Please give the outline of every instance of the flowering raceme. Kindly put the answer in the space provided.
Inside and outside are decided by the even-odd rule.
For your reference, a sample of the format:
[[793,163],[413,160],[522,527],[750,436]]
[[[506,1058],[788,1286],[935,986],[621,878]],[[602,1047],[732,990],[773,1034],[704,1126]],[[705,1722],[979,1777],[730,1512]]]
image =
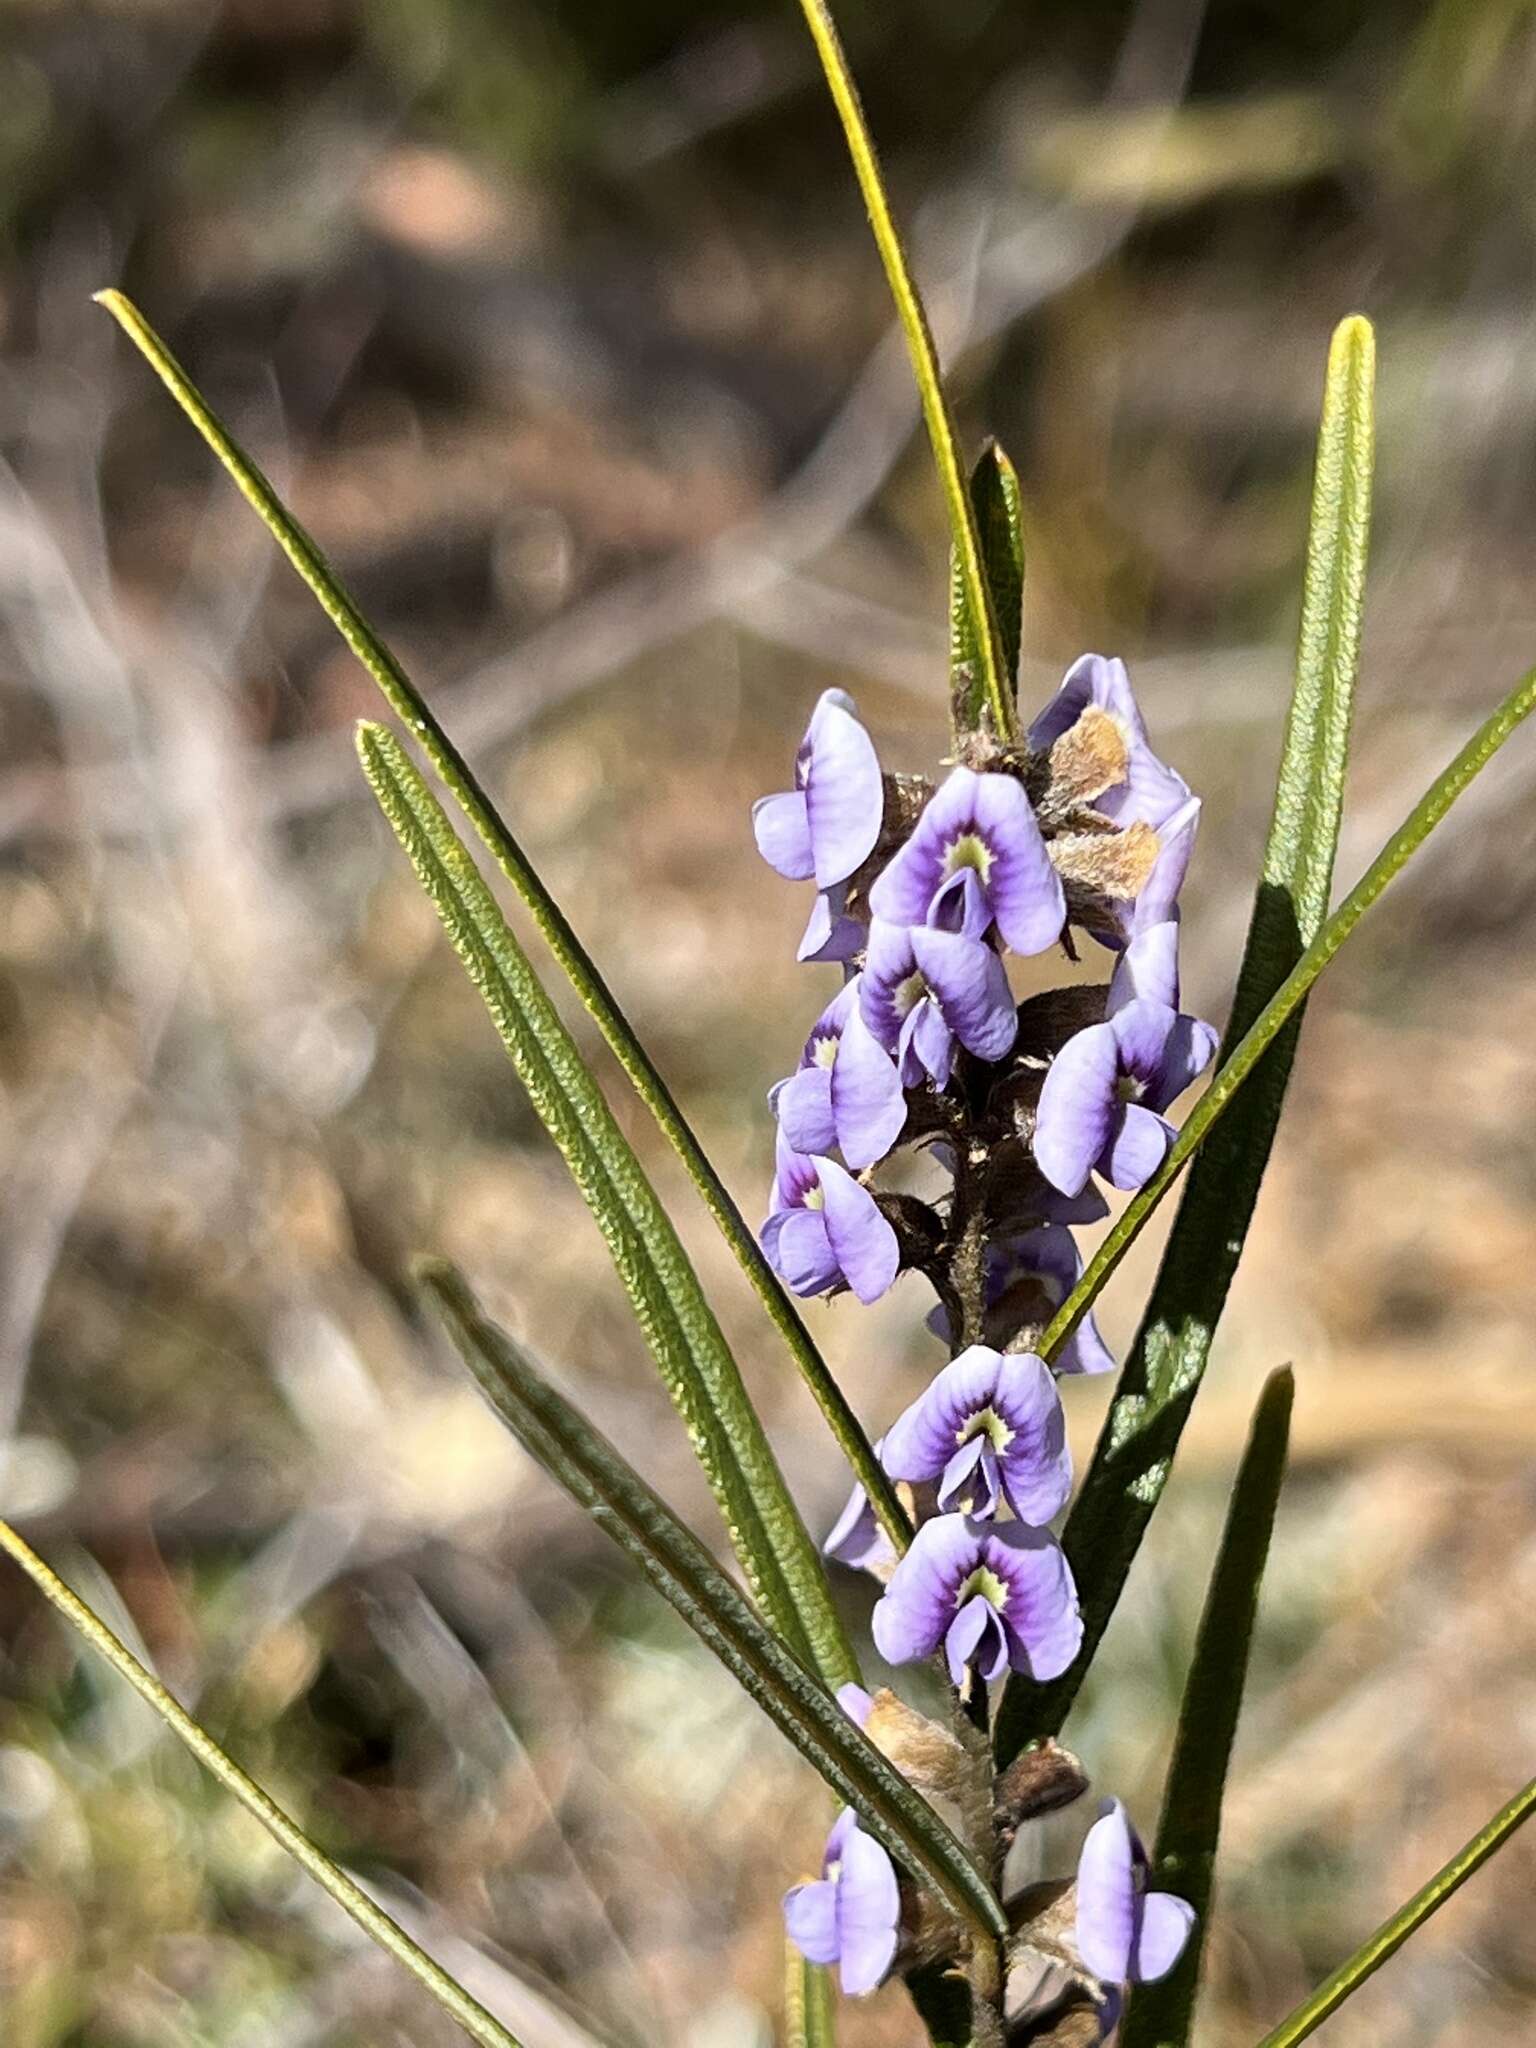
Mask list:
[[[821,697],[797,756],[793,791],[762,800],[753,814],[758,846],[775,870],[818,890],[799,957],[839,965],[843,984],[812,1025],[796,1069],[769,1094],[778,1126],[774,1192],[761,1243],[792,1292],[879,1298],[907,1271],[925,1276],[938,1297],[927,1324],[954,1355],[879,1438],[876,1455],[917,1525],[900,1551],[858,1485],[824,1544],[827,1555],[882,1582],[871,1625],[876,1650],[893,1666],[940,1657],[959,1713],[985,1723],[987,1688],[1013,1671],[1044,1682],[1071,1668],[1084,1635],[1071,1568],[1050,1526],[1066,1506],[1073,1477],[1058,1381],[1113,1364],[1090,1315],[1048,1361],[1036,1347],[1083,1268],[1073,1229],[1107,1213],[1093,1180],[1135,1189],[1160,1166],[1174,1134],[1165,1114],[1214,1057],[1215,1031],[1179,1008],[1178,899],[1199,822],[1200,801],[1154,752],[1122,662],[1090,654],[1076,662],[1020,743],[1004,749],[972,731],[942,782],[884,774],[850,698],[834,690]],[[1116,2024],[1122,1987],[1172,1968],[1194,1916],[1183,1902],[1147,1888],[1145,1856],[1122,1807],[1112,1801],[1088,1834],[1075,1884],[1076,1943],[1058,1944],[1101,2031]],[[786,1926],[807,1959],[837,1965],[844,1990],[862,1992],[944,1940],[903,1927],[899,1872],[849,1811],[833,1827],[819,1876],[787,1894]],[[952,1774],[965,1747],[895,1702],[871,1714],[868,1694],[844,1688],[847,1710],[930,1797],[955,1793],[924,1778],[937,1754]],[[1075,960],[1074,926],[1115,955],[1109,983],[1039,986],[1041,956]],[[878,1169],[906,1147],[926,1148],[950,1184],[939,1199],[881,1187]],[[1008,960],[1035,962],[1021,1000]]]

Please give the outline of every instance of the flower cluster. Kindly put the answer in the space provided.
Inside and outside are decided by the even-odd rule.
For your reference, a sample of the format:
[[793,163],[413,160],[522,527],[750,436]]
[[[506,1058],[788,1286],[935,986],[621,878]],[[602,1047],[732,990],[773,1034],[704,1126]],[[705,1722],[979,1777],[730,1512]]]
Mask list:
[[[798,957],[841,967],[843,984],[812,1026],[795,1071],[770,1092],[777,1123],[776,1168],[762,1246],[793,1293],[879,1299],[904,1271],[923,1274],[938,1297],[927,1323],[953,1355],[875,1448],[917,1525],[900,1558],[858,1489],[825,1544],[829,1555],[883,1582],[871,1623],[876,1649],[893,1666],[937,1656],[975,1718],[987,1685],[1012,1671],[1045,1681],[1068,1670],[1081,1648],[1082,1626],[1070,1566],[1052,1530],[1073,1483],[1058,1379],[1113,1365],[1090,1315],[1049,1364],[1037,1352],[1040,1336],[1083,1270],[1072,1230],[1108,1213],[1099,1184],[1134,1190],[1159,1168],[1174,1136],[1166,1112],[1213,1059],[1216,1033],[1179,1009],[1179,896],[1201,809],[1182,778],[1153,753],[1122,662],[1088,654],[1075,664],[1019,744],[968,734],[943,781],[882,773],[872,740],[844,692],[820,698],[796,758],[793,790],[761,799],[753,814],[758,849],[779,874],[817,889]],[[1114,2026],[1121,1986],[1165,1974],[1180,1954],[1193,1917],[1180,1900],[1147,1889],[1147,1859],[1121,1806],[1111,1802],[1087,1835],[1074,1888],[1076,1927],[1058,1946],[1106,2033]],[[846,1991],[871,1989],[913,1946],[907,1890],[883,1849],[846,1812],[831,1833],[820,1878],[788,1894],[788,1930],[809,1959],[838,1964]],[[1108,980],[1016,990],[1009,960],[1078,959],[1076,932],[1112,956]],[[927,1152],[945,1192],[932,1200],[876,1184],[877,1169],[910,1147]],[[878,1741],[867,1695],[848,1687],[842,1704]]]

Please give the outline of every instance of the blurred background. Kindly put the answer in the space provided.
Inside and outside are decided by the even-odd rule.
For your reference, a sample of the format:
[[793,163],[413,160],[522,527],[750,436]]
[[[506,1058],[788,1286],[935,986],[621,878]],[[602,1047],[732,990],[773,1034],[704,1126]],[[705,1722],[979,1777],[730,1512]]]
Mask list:
[[[805,906],[754,858],[749,798],[779,786],[817,690],[852,687],[891,765],[927,768],[943,745],[945,548],[940,505],[852,178],[792,0],[7,0],[0,12],[0,1091],[0,1499],[260,1778],[535,2047],[766,2044],[779,1997],[779,1891],[815,1858],[825,1810],[812,1778],[496,1426],[411,1305],[403,1269],[417,1247],[445,1250],[701,1529],[713,1516],[594,1232],[359,780],[349,734],[372,689],[89,292],[114,281],[134,294],[294,501],[489,781],[754,1217],[771,1160],[765,1100],[829,989],[791,956]],[[1377,538],[1343,879],[1351,881],[1424,783],[1536,653],[1535,6],[1528,0],[843,0],[841,17],[974,443],[995,430],[1020,465],[1031,517],[1025,701],[1087,646],[1129,658],[1157,741],[1206,798],[1185,923],[1191,1007],[1223,1015],[1279,752],[1323,357],[1336,318],[1367,311],[1381,341]],[[1536,1741],[1532,1342],[1536,1303],[1536,757],[1517,741],[1326,978],[1202,1410],[1070,1738],[1150,1830],[1207,1562],[1260,1378],[1295,1362],[1298,1431],[1229,1804],[1203,2043],[1254,2039],[1528,1776]],[[7,1571],[0,1575],[0,2004],[6,2048],[447,2048],[451,2026],[337,1915]],[[1513,1846],[1324,2032],[1330,2046],[1529,2041],[1536,1841]],[[814,1527],[842,1502],[837,1456],[719,1243],[622,1088],[613,1099],[682,1216]],[[913,1281],[873,1311],[813,1305],[810,1319],[872,1427],[913,1396],[939,1361]],[[914,2039],[899,1990],[846,2014],[852,2048]],[[1150,1244],[1112,1287],[1105,1329],[1123,1343],[1154,1265]],[[1085,1455],[1109,1390],[1074,1386],[1070,1420]]]

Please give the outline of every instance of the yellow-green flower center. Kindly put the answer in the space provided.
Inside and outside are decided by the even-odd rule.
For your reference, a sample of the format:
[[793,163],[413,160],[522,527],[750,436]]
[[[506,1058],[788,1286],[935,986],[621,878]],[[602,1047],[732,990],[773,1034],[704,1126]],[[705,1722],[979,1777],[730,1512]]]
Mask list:
[[1001,1454],[1012,1441],[1015,1433],[991,1406],[969,1415],[956,1433],[956,1445],[963,1445],[980,1435],[985,1435],[996,1453]]
[[967,1602],[978,1594],[996,1609],[1001,1610],[1005,1607],[1008,1595],[1007,1587],[998,1575],[985,1566],[981,1566],[971,1573],[958,1590],[956,1597],[956,1608],[964,1607]]
[[985,841],[974,832],[961,835],[946,848],[944,859],[944,874],[947,879],[963,868],[974,869],[984,886],[989,881],[993,856]]
[[839,1041],[838,1036],[828,1035],[817,1038],[814,1042],[813,1063],[817,1067],[830,1069],[833,1065],[836,1057]]
[[803,1199],[803,1206],[808,1209],[815,1210],[821,1210],[824,1206],[824,1195],[820,1184],[810,1187],[806,1192]]
[[893,992],[893,1002],[898,1018],[905,1019],[928,993],[928,984],[920,972],[915,971],[897,984]]

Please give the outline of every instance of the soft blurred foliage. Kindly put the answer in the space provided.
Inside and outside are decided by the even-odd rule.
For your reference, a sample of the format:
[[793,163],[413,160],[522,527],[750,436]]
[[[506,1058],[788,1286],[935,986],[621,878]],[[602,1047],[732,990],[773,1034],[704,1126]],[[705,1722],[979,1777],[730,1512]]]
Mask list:
[[[749,1207],[769,1165],[765,1087],[791,1063],[822,982],[790,960],[801,908],[751,854],[748,798],[780,783],[815,690],[850,685],[896,764],[925,766],[941,743],[944,567],[941,514],[852,181],[791,0],[6,0],[0,11],[0,960],[0,1419],[4,1504],[251,1767],[538,2048],[640,2040],[725,2048],[768,2040],[781,1965],[776,1895],[813,1855],[825,1809],[810,1776],[507,1441],[415,1315],[401,1276],[414,1247],[446,1250],[700,1527],[710,1510],[598,1243],[357,778],[348,733],[370,690],[88,292],[114,281],[136,294],[278,478],[479,762]],[[1190,995],[1219,1016],[1235,959],[1279,741],[1323,354],[1334,319],[1357,307],[1377,320],[1382,353],[1380,508],[1345,879],[1536,648],[1535,9],[1528,0],[847,0],[841,14],[974,435],[995,429],[1020,464],[1032,521],[1025,692],[1038,698],[1083,646],[1130,656],[1158,739],[1207,797],[1186,919]],[[1295,1361],[1298,1429],[1232,1788],[1203,2041],[1252,2039],[1528,1775],[1533,1741],[1536,907],[1530,749],[1516,745],[1337,966],[1312,1007],[1289,1119],[1187,1454],[1070,1734],[1150,1828],[1206,1563],[1261,1375]],[[428,2048],[451,2033],[6,1574],[0,1588],[0,2004],[6,2048]],[[1328,2029],[1329,2043],[1493,2048],[1530,2039],[1533,1846],[1517,1843]],[[840,1501],[838,1459],[710,1229],[683,1213],[811,1518]],[[813,1323],[876,1425],[938,1362],[907,1289],[875,1311],[818,1308]],[[911,2036],[899,1992],[846,2016],[853,2048]],[[1116,1282],[1105,1323],[1123,1341],[1152,1266],[1150,1249]],[[1082,1385],[1070,1405],[1085,1452],[1106,1390]]]

